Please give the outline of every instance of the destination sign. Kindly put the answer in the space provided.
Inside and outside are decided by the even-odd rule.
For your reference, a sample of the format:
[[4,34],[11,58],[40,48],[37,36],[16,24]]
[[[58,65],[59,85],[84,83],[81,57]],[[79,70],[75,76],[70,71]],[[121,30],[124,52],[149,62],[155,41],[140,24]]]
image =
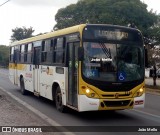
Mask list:
[[117,31],[113,31],[99,30],[95,30],[95,37],[104,37],[108,39],[112,39],[117,40],[127,39],[128,37],[128,33],[127,32]]
[[103,41],[104,40],[117,41],[121,41],[134,42],[138,43],[138,42],[142,44],[143,40],[142,42],[142,36],[141,34],[138,30],[134,29],[135,30],[131,29],[130,29],[126,27],[122,27],[114,26],[116,27],[106,26],[86,26],[88,27],[84,28],[83,33],[83,40],[86,41],[90,41],[94,40],[99,41],[99,40]]

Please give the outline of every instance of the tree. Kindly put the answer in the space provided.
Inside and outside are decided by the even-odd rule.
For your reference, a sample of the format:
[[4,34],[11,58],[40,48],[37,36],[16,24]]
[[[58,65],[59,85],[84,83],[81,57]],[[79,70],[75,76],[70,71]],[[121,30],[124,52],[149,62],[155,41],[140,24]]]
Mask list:
[[12,33],[11,39],[12,43],[14,41],[21,40],[27,38],[32,37],[32,35],[34,31],[32,27],[28,28],[24,27],[20,28],[16,27],[15,29],[12,29],[13,35]]
[[9,46],[1,45],[0,46],[0,66],[8,66],[9,60]]
[[148,29],[148,33],[149,37],[148,36],[150,44],[155,45],[160,44],[160,14],[156,16],[158,17],[156,24],[155,22],[154,25]]
[[156,23],[157,19],[157,17],[152,11],[148,12],[147,7],[147,5],[143,3],[139,0],[88,0],[80,0],[76,3],[78,4],[73,4],[68,6],[65,8],[61,8],[57,13],[55,17],[55,19],[57,23],[54,27],[54,29],[60,29],[78,24],[90,22],[89,23],[105,24],[109,24],[122,25],[126,26],[130,23],[134,23],[145,35],[147,34],[147,30]]
[[148,48],[148,55],[149,65],[152,66],[156,64],[157,65],[159,64],[160,67],[160,14],[158,15],[158,19],[157,23],[156,23],[151,27],[149,28],[147,32],[148,32],[146,36],[145,34],[146,45],[147,50]]

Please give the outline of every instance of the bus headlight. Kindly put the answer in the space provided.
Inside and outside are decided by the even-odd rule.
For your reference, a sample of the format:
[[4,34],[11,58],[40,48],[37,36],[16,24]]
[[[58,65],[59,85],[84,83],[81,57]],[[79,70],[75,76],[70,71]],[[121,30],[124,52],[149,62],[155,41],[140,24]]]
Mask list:
[[86,96],[90,98],[99,98],[98,94],[97,94],[92,90],[90,88],[82,87],[82,89]]
[[134,95],[134,97],[138,97],[142,96],[142,95],[144,92],[144,87],[140,88]]

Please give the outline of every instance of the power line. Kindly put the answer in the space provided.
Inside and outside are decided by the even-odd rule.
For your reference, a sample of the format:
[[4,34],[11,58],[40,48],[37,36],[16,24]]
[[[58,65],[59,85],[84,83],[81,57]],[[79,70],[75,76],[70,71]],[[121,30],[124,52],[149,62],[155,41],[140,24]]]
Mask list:
[[0,5],[0,7],[4,5],[10,1],[11,0],[7,0],[7,1]]

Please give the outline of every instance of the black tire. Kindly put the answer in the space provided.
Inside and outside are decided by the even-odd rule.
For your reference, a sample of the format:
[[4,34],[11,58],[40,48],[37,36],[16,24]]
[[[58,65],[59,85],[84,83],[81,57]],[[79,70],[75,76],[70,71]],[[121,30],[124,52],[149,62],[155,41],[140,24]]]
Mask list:
[[24,84],[24,79],[22,77],[20,80],[20,87],[21,93],[22,95],[26,95],[27,94],[27,90],[26,92]]
[[62,96],[61,92],[60,87],[57,87],[55,97],[55,102],[57,110],[61,112],[66,112],[66,108],[63,104],[62,106]]

